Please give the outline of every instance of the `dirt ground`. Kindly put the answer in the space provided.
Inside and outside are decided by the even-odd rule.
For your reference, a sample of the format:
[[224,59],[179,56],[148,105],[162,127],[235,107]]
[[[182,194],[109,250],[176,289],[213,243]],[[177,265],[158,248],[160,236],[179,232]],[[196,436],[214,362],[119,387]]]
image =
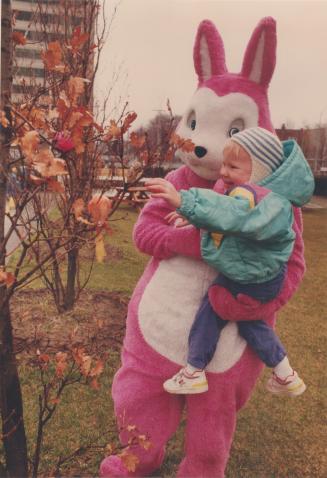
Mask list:
[[87,351],[102,355],[109,346],[111,350],[120,350],[125,330],[125,319],[127,310],[128,298],[116,292],[84,290],[74,309],[75,310],[59,315],[56,310],[48,290],[26,290],[18,292],[14,297],[11,308],[16,350],[21,358],[27,354],[34,354],[36,350],[49,353],[68,350],[72,344],[84,346]]

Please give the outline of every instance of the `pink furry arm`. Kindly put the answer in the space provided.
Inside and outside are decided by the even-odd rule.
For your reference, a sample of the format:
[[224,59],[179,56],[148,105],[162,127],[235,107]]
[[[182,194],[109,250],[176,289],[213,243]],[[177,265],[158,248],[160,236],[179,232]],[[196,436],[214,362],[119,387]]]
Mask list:
[[135,244],[140,251],[159,259],[167,259],[177,254],[201,259],[200,246],[200,235],[199,230],[191,226],[176,229],[173,225],[169,225],[164,218],[172,209],[166,206],[165,201],[160,199],[151,199],[144,208],[134,228],[133,237]]
[[[201,258],[200,245],[200,232],[192,226],[180,228],[176,228],[168,224],[164,217],[172,210],[168,204],[163,199],[151,199],[143,209],[133,231],[133,237],[136,247],[142,252],[152,256],[158,259],[167,259],[175,255],[179,254],[199,259]],[[190,187],[184,180],[183,175],[177,172],[168,175],[167,178],[178,189]]]
[[240,293],[236,299],[225,289],[219,286],[212,286],[209,290],[209,296],[210,302],[217,314],[224,319],[232,321],[256,320],[265,319],[273,316],[292,296],[298,287],[303,277],[305,271],[304,248],[302,236],[302,221],[301,210],[298,208],[293,208],[294,212],[294,221],[293,228],[296,234],[296,239],[293,251],[288,263],[288,271],[284,286],[277,298],[265,304],[263,304]]

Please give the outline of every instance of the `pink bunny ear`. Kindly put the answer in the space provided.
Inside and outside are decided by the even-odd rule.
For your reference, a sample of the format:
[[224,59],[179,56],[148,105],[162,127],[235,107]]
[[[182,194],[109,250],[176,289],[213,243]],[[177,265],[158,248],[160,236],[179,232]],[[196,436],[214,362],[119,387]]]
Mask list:
[[226,72],[225,55],[223,43],[222,39],[213,23],[208,20],[204,20],[199,25],[194,47],[194,51],[193,53],[195,70],[198,76],[200,82],[204,81],[215,75],[220,75]]
[[255,29],[247,46],[242,67],[241,75],[267,88],[268,86],[274,71],[276,60],[276,23],[274,19],[270,17],[266,17],[261,20]]

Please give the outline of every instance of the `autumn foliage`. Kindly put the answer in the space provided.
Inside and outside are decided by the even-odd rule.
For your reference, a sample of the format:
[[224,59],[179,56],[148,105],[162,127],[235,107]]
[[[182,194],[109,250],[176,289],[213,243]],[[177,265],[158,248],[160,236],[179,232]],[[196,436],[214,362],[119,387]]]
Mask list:
[[[93,87],[105,38],[106,26],[96,28],[100,5],[97,0],[81,1],[61,0],[54,6],[49,2],[36,2],[39,19],[53,13],[49,8],[60,9],[56,14],[58,25],[45,21],[38,26],[43,39],[39,57],[44,66],[44,78],[39,82],[32,76],[21,81],[18,99],[13,96],[1,113],[1,127],[6,132],[8,156],[3,168],[7,191],[11,201],[3,215],[4,231],[0,246],[1,258],[0,272],[1,312],[7,314],[8,324],[7,330],[11,331],[9,305],[14,293],[39,278],[51,294],[59,313],[71,311],[91,276],[94,261],[103,262],[106,256],[106,242],[110,241],[112,232],[110,225],[113,215],[118,211],[133,187],[137,189],[139,182],[149,168],[171,161],[176,150],[191,151],[195,145],[173,133],[175,121],[168,101],[165,126],[158,141],[153,140],[151,133],[142,128],[132,131],[137,115],[125,103],[115,118],[107,118],[105,110],[98,114],[94,104]],[[64,350],[51,351],[37,347],[30,363],[39,371],[41,389],[38,399],[39,414],[35,450],[30,462],[33,478],[38,474],[44,429],[61,402],[66,386],[79,383],[98,391],[107,356],[93,351],[85,344],[79,342],[72,336],[70,345]],[[137,445],[146,450],[151,446],[150,439],[132,424],[126,424],[124,431],[128,434],[127,446],[113,449],[131,473],[136,470],[138,459],[133,450]],[[14,48],[23,47],[29,42],[28,36],[16,30],[11,37]],[[81,265],[80,252],[84,247],[92,251],[90,259]],[[106,153],[111,163],[105,168],[103,158]],[[57,476],[64,459],[59,458]],[[71,18],[80,20],[80,25],[70,22]],[[9,351],[9,368],[14,353]],[[15,434],[16,425],[11,427],[9,434]],[[118,168],[120,177],[115,180]],[[14,246],[9,246],[14,238]]]

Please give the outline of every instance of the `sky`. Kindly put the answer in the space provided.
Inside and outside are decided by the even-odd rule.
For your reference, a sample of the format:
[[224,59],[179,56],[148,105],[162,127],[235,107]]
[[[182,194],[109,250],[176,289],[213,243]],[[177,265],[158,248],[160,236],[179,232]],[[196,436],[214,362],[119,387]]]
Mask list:
[[290,127],[314,126],[318,123],[327,123],[327,1],[265,0],[253,1],[237,0],[104,0],[107,19],[111,18],[113,7],[117,4],[117,11],[104,47],[96,89],[96,97],[101,104],[107,90],[113,85],[113,75],[119,71],[119,76],[112,90],[109,104],[113,106],[128,101],[128,109],[138,112],[137,126],[144,125],[161,110],[166,110],[166,102],[168,97],[175,115],[183,113],[198,85],[193,63],[193,46],[198,25],[203,19],[209,19],[215,24],[224,41],[227,67],[232,72],[240,72],[246,46],[254,29],[262,17],[273,16],[277,23],[277,59],[275,71],[269,89],[269,100],[273,124],[277,129],[284,122]]

